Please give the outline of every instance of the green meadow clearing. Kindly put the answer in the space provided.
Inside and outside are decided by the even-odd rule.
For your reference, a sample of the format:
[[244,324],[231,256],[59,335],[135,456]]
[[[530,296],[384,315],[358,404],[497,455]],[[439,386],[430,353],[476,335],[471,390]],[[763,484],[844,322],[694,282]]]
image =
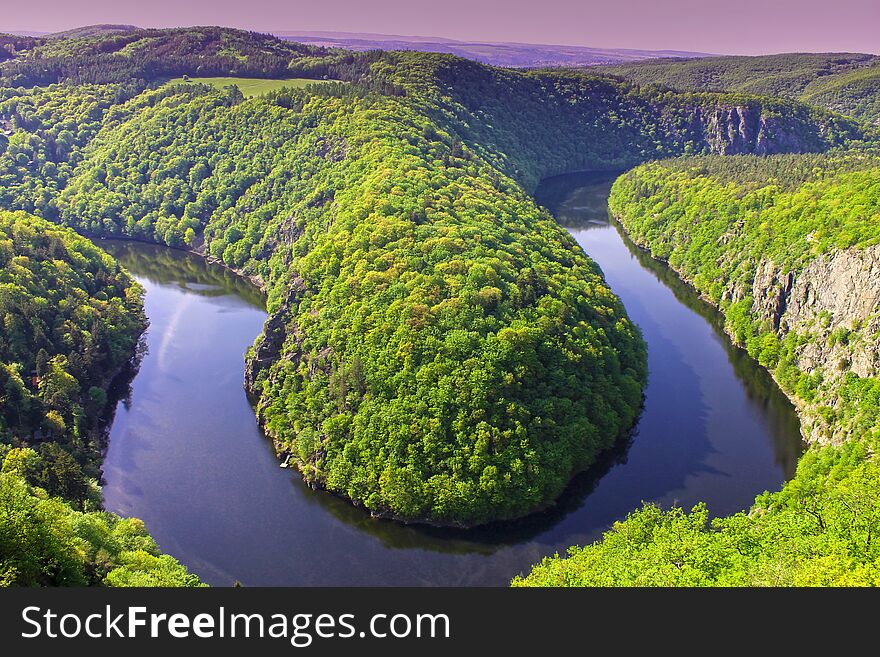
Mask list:
[[194,83],[208,84],[217,88],[221,88],[232,85],[237,86],[246,98],[250,98],[266,94],[284,88],[302,88],[312,84],[321,84],[329,81],[303,78],[277,79],[249,78],[229,77],[217,77],[191,78],[185,79],[181,77],[173,79],[167,84]]

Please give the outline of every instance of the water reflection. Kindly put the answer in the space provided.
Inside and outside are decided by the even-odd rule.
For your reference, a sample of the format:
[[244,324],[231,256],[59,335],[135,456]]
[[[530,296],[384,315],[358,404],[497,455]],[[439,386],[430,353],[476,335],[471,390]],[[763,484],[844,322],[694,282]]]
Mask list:
[[204,260],[182,250],[141,242],[115,239],[95,240],[95,242],[118,260],[139,278],[144,278],[153,283],[178,285],[182,290],[202,297],[220,297],[234,295],[255,308],[265,309],[265,298],[263,293],[248,280],[226,268],[218,265],[207,266]]
[[547,181],[536,196],[569,228],[572,235],[597,262],[647,340],[650,372],[644,409],[635,428],[589,471],[575,478],[556,506],[519,521],[460,531],[408,525],[373,518],[344,500],[309,488],[289,470],[281,469],[268,440],[260,433],[243,389],[243,355],[265,321],[264,298],[248,282],[191,254],[132,242],[102,242],[146,288],[149,350],[114,421],[105,468],[107,508],[143,518],[161,545],[212,584],[228,585],[237,580],[250,585],[502,585],[546,555],[597,539],[607,527],[646,500],[686,506],[705,499],[714,513],[728,513],[748,506],[758,491],[777,487],[792,472],[801,447],[796,415],[767,374],[727,342],[719,331],[719,317],[668,270],[622,238],[606,216],[607,179],[571,176]]

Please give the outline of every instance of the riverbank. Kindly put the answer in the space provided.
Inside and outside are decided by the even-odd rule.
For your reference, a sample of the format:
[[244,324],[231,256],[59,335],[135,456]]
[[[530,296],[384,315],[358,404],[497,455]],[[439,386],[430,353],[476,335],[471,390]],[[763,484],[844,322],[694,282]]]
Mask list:
[[778,487],[792,472],[801,445],[796,416],[767,376],[730,345],[693,297],[634,258],[607,218],[604,193],[587,178],[560,192],[558,204],[574,193],[569,209],[583,214],[576,190],[585,186],[596,199],[586,221],[606,221],[574,237],[601,266],[612,289],[620,296],[647,339],[650,372],[645,404],[634,432],[601,457],[593,469],[576,477],[554,506],[520,520],[463,530],[410,525],[376,517],[324,491],[310,489],[295,472],[280,466],[271,442],[260,431],[242,385],[244,370],[242,355],[264,325],[262,299],[246,296],[251,285],[187,252],[125,242],[115,255],[147,289],[146,304],[151,321],[150,347],[127,404],[120,409],[111,440],[111,508],[144,517],[162,548],[178,557],[207,582],[223,586],[238,581],[246,585],[501,585],[545,556],[577,543],[589,543],[647,498],[666,505],[709,499],[717,513],[734,512],[750,504],[756,490]]

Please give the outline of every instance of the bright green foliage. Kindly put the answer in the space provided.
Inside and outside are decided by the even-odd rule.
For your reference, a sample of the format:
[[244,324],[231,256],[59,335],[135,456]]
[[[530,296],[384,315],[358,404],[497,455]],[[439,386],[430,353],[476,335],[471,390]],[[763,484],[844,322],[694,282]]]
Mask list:
[[[98,447],[94,430],[107,400],[103,390],[111,379],[131,358],[144,324],[139,288],[108,255],[72,231],[21,213],[0,212],[0,314],[3,324],[0,347],[0,442],[37,444],[43,441],[56,441],[84,465],[89,476],[97,476]],[[47,455],[54,462],[61,457]],[[86,497],[74,496],[80,502]]]
[[[228,263],[259,274],[272,283],[270,305],[283,318],[282,359],[257,374],[251,386],[261,397],[259,411],[270,433],[290,452],[307,478],[359,501],[376,512],[443,522],[468,523],[523,514],[557,497],[573,473],[589,465],[634,420],[644,378],[644,353],[639,337],[594,267],[563,232],[516,187],[448,137],[425,137],[424,119],[401,103],[383,98],[285,93],[242,103],[226,92],[185,96],[162,90],[129,121],[99,136],[90,155],[94,171],[119,171],[119,176],[100,181],[85,166],[59,200],[62,218],[89,231],[108,230],[180,245],[187,227],[204,234],[206,251]],[[184,198],[172,205],[173,189]],[[137,175],[145,169],[164,173]]]
[[94,585],[127,586],[199,586],[199,580],[171,557],[161,554],[139,519],[124,519],[106,512],[80,513],[58,497],[49,497],[43,489],[30,486],[19,475],[9,471],[10,456],[6,457],[0,479],[0,586]]
[[[14,45],[27,53],[0,63],[0,77],[23,84],[106,82],[115,86],[137,78],[139,94],[94,114],[102,125],[79,149],[73,172],[40,212],[88,234],[129,236],[200,251],[266,282],[271,318],[249,358],[248,379],[263,425],[309,481],[346,496],[376,513],[446,524],[471,524],[522,515],[553,501],[574,473],[586,467],[630,425],[639,407],[645,372],[644,345],[596,267],[526,192],[543,176],[579,168],[613,168],[686,153],[769,153],[825,150],[863,136],[856,122],[797,103],[737,94],[672,93],[581,72],[514,72],[427,53],[343,53],[294,45],[263,35],[213,28],[184,30],[123,30],[86,39],[37,40]],[[245,100],[241,89],[166,80],[182,77],[329,78],[348,81],[278,91]],[[770,358],[777,345],[763,345]]]
[[7,209],[19,209],[53,219],[53,212],[50,208],[53,198],[66,184],[73,169],[80,160],[80,148],[93,138],[100,127],[105,111],[114,103],[126,99],[128,92],[120,85],[87,85],[75,87],[63,85],[53,85],[49,87],[28,90],[0,88],[0,127],[12,133],[8,136],[0,136],[0,207]]
[[140,289],[110,256],[73,231],[23,213],[0,213],[0,418],[0,585],[79,585],[107,583],[113,585],[191,585],[199,582],[172,558],[162,556],[138,519],[123,520],[109,513],[82,510],[101,508],[101,493],[97,481],[100,472],[101,416],[108,412],[106,386],[133,357],[138,339],[145,326]]
[[781,492],[759,496],[752,511],[710,521],[706,507],[700,504],[689,513],[678,509],[662,511],[651,504],[633,513],[606,533],[601,541],[587,547],[570,549],[567,558],[551,557],[536,566],[527,577],[513,580],[516,586],[880,586],[880,547],[875,539],[880,528],[880,472],[872,449],[862,442],[853,441],[842,447],[813,448],[801,459],[796,477]]
[[[819,151],[861,136],[855,123],[796,103],[735,95],[662,93],[578,72],[526,73],[494,69],[448,56],[420,53],[349,54],[325,70],[351,83],[331,83],[244,99],[241,89],[182,82],[153,88],[109,109],[66,186],[51,203],[46,213],[88,234],[129,236],[199,251],[265,281],[269,293],[270,327],[249,358],[249,380],[262,424],[310,482],[351,498],[375,513],[447,524],[472,524],[523,515],[555,500],[573,474],[590,465],[632,422],[640,403],[646,361],[641,339],[591,261],[525,192],[543,176],[580,167],[614,168],[681,153]],[[275,55],[287,46],[238,32],[198,30],[102,37],[101,52],[114,50],[139,66],[160,66],[150,52],[161,47],[177,53],[186,39],[207,40],[206,53],[227,42]],[[186,57],[174,55],[161,65],[191,75]],[[103,54],[85,60],[102,71]],[[727,129],[730,122],[749,126],[742,134]],[[53,56],[50,43],[40,45],[44,57]]]
[[[849,439],[841,446],[811,447],[800,461],[796,476],[780,492],[761,495],[750,512],[710,521],[706,509],[662,511],[651,505],[633,513],[592,546],[571,549],[567,558],[550,557],[514,585],[877,585],[880,581],[880,550],[875,539],[880,529],[880,472],[876,455],[880,433],[880,379],[818,368],[808,373],[798,368],[799,350],[816,336],[782,329],[758,314],[751,293],[759,263],[772,261],[778,270],[797,274],[819,256],[845,249],[861,249],[880,243],[880,157],[853,152],[846,155],[708,158],[687,158],[643,165],[619,178],[613,187],[609,206],[635,241],[666,261],[725,313],[728,333],[773,374],[806,415],[818,415],[836,440]],[[857,347],[859,339],[876,341],[876,336],[862,336],[856,328],[838,328],[826,337],[828,347]]]
[[[557,80],[500,72],[449,57],[400,55],[407,60],[392,83],[409,89],[407,99],[362,93],[357,87],[328,86],[303,92],[286,91],[244,101],[236,90],[209,91],[194,84],[149,91],[115,110],[56,205],[62,220],[86,232],[129,235],[174,245],[196,247],[268,282],[275,334],[258,345],[250,383],[262,422],[308,480],[351,498],[377,513],[457,525],[522,515],[554,499],[574,473],[588,466],[634,419],[644,378],[644,351],[635,331],[591,264],[564,233],[493,162],[526,180],[593,160],[602,166],[615,166],[654,154],[717,148],[706,125],[693,126],[697,99],[713,112],[733,97],[669,97],[656,119],[649,99],[623,84],[577,76]],[[778,125],[801,136],[805,149],[850,135],[851,127],[826,115],[794,112]],[[445,98],[439,86],[453,65],[460,80],[487,78],[497,91],[484,93],[478,114],[468,96]],[[554,149],[566,120],[578,126],[577,142],[587,148]],[[447,112],[456,133],[435,126],[430,112]],[[755,115],[773,121],[775,108],[752,105]],[[511,91],[526,97],[520,109],[509,105]],[[554,83],[551,110],[539,98]],[[619,104],[619,114],[608,114],[607,104]],[[824,138],[812,120],[826,124]]]
[[[880,406],[870,395],[846,393],[857,385],[854,381],[842,387],[822,385],[822,372],[802,372],[797,369],[797,350],[814,335],[781,332],[755,309],[752,286],[759,264],[772,262],[775,270],[798,273],[819,256],[845,249],[861,249],[880,243],[880,157],[852,152],[843,155],[710,158],[683,159],[645,165],[619,178],[611,191],[610,206],[635,241],[650,249],[653,255],[664,260],[726,314],[728,333],[759,362],[773,372],[785,391],[801,398],[806,404],[834,407],[833,416],[825,413],[831,427],[829,434],[839,440],[875,429],[880,418]],[[826,338],[830,344],[848,339],[842,328]],[[861,388],[874,386],[875,378],[857,383]]]

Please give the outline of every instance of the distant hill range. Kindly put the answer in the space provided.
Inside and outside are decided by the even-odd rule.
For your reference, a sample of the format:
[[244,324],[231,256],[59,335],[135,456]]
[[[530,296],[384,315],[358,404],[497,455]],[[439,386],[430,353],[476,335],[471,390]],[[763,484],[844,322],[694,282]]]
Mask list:
[[880,56],[861,53],[790,53],[751,57],[736,56],[720,57],[708,57],[697,60],[658,60],[632,64],[628,63],[598,67],[597,72],[614,74],[640,84],[657,84],[679,91],[719,91],[785,97],[828,109],[880,126]]
[[141,28],[131,25],[99,24],[80,27],[58,32],[22,31],[6,31],[0,30],[2,32],[18,36],[67,39],[78,38],[92,38],[115,34],[124,34],[139,31]]
[[[544,67],[570,67],[620,64],[658,58],[683,58],[688,59],[709,56],[705,53],[669,50],[646,50],[593,48],[578,46],[505,42],[470,42],[438,37],[431,37],[319,31],[276,31],[273,35],[285,40],[309,45],[358,51],[379,50],[409,50],[448,53],[492,65],[521,68]],[[93,38],[107,35],[132,33],[142,29],[131,25],[102,24],[76,28],[60,32],[11,31],[5,33],[28,37],[68,39],[77,38]]]
[[385,50],[409,50],[448,53],[492,65],[521,68],[590,66],[604,64],[617,64],[657,58],[694,58],[707,56],[706,53],[667,50],[661,51],[625,49],[610,49],[575,46],[505,42],[469,42],[437,37],[408,36],[365,33],[310,31],[279,31],[272,33],[282,39],[312,45],[362,51],[378,49]]

